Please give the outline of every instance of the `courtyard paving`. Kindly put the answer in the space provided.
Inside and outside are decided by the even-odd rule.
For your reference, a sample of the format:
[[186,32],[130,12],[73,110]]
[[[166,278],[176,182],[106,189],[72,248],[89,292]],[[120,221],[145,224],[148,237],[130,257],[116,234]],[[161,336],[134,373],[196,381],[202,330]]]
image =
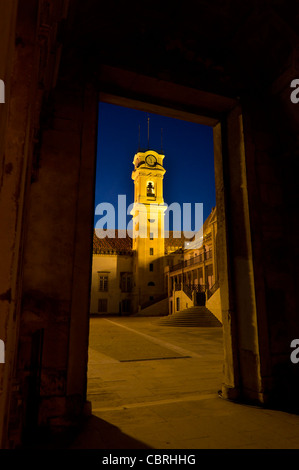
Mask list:
[[221,389],[223,361],[222,328],[174,327],[158,326],[157,318],[117,317],[91,318],[90,327],[88,378],[88,399],[92,405],[92,415],[86,422],[82,432],[73,443],[72,448],[89,449],[299,449],[299,416],[280,411],[229,402],[220,398],[217,392]]

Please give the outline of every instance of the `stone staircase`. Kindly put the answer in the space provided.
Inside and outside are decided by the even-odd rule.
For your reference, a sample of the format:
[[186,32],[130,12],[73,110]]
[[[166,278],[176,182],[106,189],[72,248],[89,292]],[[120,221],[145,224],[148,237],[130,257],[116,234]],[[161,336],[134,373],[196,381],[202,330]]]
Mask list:
[[220,321],[213,315],[211,311],[204,306],[194,306],[171,315],[169,315],[158,320],[156,324],[160,326],[171,326],[194,327],[221,327],[222,325]]

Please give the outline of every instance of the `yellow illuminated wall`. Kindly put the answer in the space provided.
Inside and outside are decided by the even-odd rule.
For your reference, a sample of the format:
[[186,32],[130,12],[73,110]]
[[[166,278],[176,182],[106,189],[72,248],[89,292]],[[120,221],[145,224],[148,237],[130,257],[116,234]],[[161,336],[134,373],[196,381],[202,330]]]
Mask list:
[[166,171],[163,165],[164,155],[151,150],[144,152],[138,152],[133,159],[134,169],[131,176],[134,181],[134,206],[131,214],[133,217],[133,248],[135,255],[134,270],[137,296],[141,306],[150,300],[165,292],[165,288],[163,279],[165,247],[164,238],[164,215],[166,208],[163,197],[163,179]]

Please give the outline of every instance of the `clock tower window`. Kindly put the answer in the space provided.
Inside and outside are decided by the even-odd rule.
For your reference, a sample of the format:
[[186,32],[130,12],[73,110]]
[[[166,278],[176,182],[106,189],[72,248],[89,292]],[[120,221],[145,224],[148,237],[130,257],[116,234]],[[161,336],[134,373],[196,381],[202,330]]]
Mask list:
[[150,180],[147,184],[147,197],[155,197],[155,192],[154,183],[151,181]]

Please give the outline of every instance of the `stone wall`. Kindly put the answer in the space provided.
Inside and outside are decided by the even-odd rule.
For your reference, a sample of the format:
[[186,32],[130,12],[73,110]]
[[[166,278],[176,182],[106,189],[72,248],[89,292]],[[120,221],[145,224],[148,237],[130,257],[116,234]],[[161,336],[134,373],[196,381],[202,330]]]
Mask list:
[[[0,54],[0,78],[6,82],[6,103],[0,106],[0,219],[6,228],[0,232],[0,337],[6,345],[6,363],[0,365],[0,446],[13,447],[22,441],[21,430],[34,431],[36,424],[69,425],[81,414],[85,399],[92,234],[97,105],[98,92],[107,101],[214,126],[215,146],[215,171],[218,225],[217,246],[224,338],[224,396],[297,407],[298,366],[290,362],[290,341],[299,336],[298,315],[298,212],[297,208],[298,140],[298,105],[291,103],[289,83],[299,76],[296,1],[284,6],[282,2],[221,2],[218,8],[201,0],[196,2],[196,9],[201,8],[201,17],[188,10],[183,24],[181,16],[170,23],[167,8],[160,5],[155,37],[145,33],[152,28],[153,16],[134,17],[130,29],[120,10],[109,14],[110,2],[72,0],[68,16],[68,1],[12,0],[1,4],[0,33],[4,54]],[[115,29],[115,17],[122,19]]]
[[148,317],[164,316],[168,315],[169,303],[168,297],[155,303],[154,304],[140,310],[136,315],[139,316],[150,316]]
[[221,299],[221,295],[219,287],[214,294],[206,301],[206,308],[210,310],[217,319],[222,323],[222,318]]
[[[15,370],[18,348],[18,336],[20,324],[21,294],[22,286],[24,233],[28,199],[35,149],[38,145],[40,113],[43,99],[54,85],[59,59],[59,54],[48,52],[60,49],[57,40],[58,24],[66,13],[65,2],[52,3],[49,9],[45,8],[45,1],[30,0],[26,3],[13,1],[1,3],[1,18],[0,22],[1,48],[0,71],[5,83],[5,104],[0,105],[0,218],[5,227],[0,234],[0,334],[5,343],[6,351],[6,361],[0,372],[0,446],[4,442],[8,442],[7,428],[10,420],[14,427],[19,427],[21,411],[18,410],[18,399],[12,396],[12,390],[18,391],[18,382],[15,376]],[[9,418],[10,406],[13,410]]]
[[[32,392],[30,382],[40,382],[40,407],[36,411],[39,425],[62,425],[68,422],[68,416],[74,417],[80,413],[84,404],[87,361],[89,299],[90,293],[90,271],[92,251],[95,159],[95,149],[97,121],[97,96],[90,88],[73,86],[67,88],[58,86],[49,103],[53,110],[47,126],[43,131],[38,171],[31,186],[25,238],[22,302],[22,320],[20,332],[20,350],[18,366],[20,383],[26,384],[29,370],[29,383],[21,392],[23,399]],[[41,344],[35,350],[32,342],[35,334],[41,335]],[[32,414],[24,426],[34,426]]]

